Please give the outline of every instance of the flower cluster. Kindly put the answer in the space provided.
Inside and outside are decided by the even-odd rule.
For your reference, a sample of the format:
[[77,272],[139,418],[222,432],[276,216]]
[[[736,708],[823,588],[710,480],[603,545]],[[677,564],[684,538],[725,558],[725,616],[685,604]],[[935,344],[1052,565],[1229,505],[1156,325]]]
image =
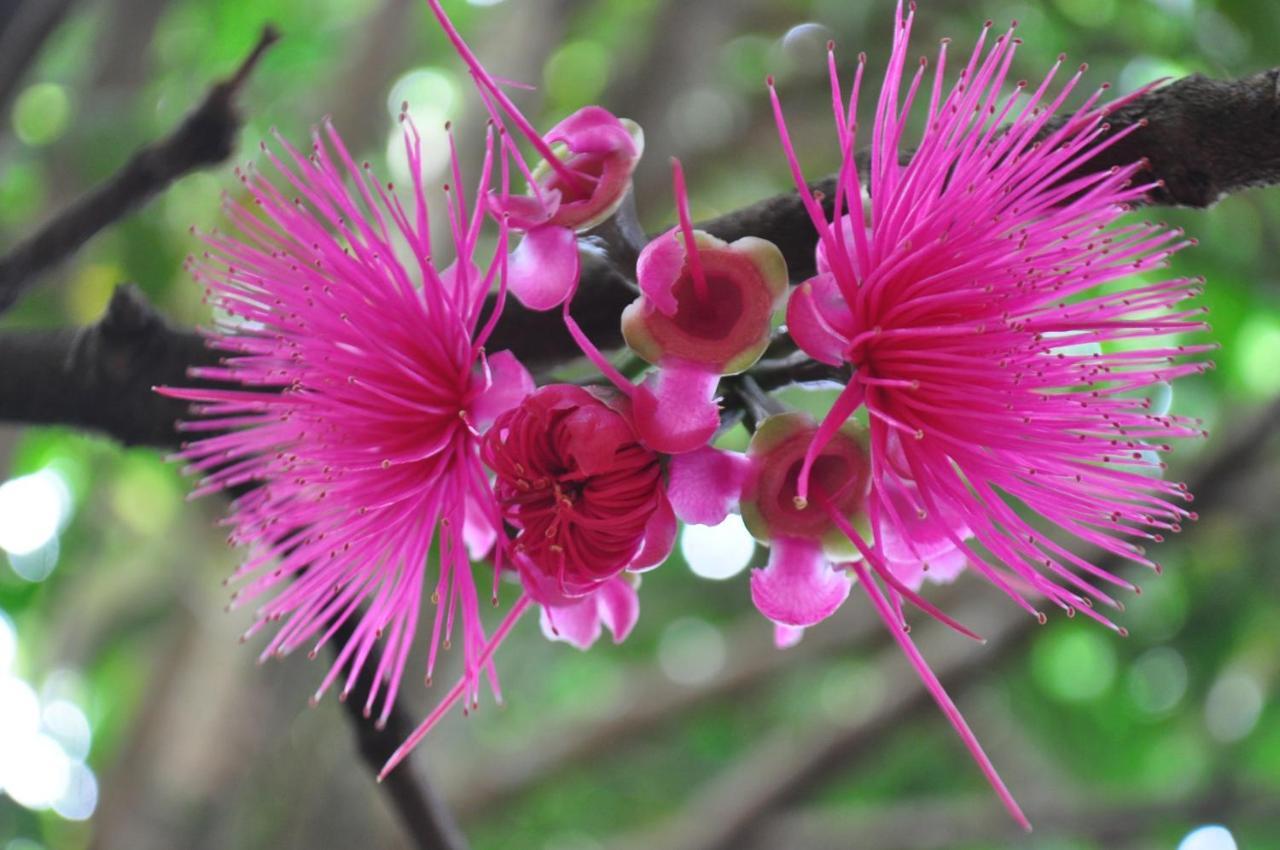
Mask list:
[[[1072,547],[1071,539],[1154,568],[1143,546],[1192,518],[1185,487],[1161,477],[1171,438],[1200,436],[1198,424],[1156,408],[1152,396],[1174,378],[1207,368],[1178,337],[1202,329],[1195,279],[1158,279],[1169,255],[1188,244],[1179,232],[1120,220],[1149,191],[1139,163],[1099,171],[1088,164],[1127,132],[1109,133],[1101,89],[1070,117],[1053,120],[1084,70],[1053,91],[1061,62],[1036,86],[1006,84],[1018,42],[1012,29],[991,39],[990,24],[949,85],[947,43],[939,51],[925,108],[926,61],[906,71],[915,11],[897,4],[892,53],[867,138],[869,165],[859,168],[858,104],[867,62],[860,57],[848,97],[828,49],[839,168],[832,198],[811,192],[790,141],[778,95],[769,82],[783,153],[812,226],[817,275],[792,282],[780,248],[754,235],[730,242],[692,224],[681,164],[672,163],[676,226],[648,242],[633,272],[640,297],[617,318],[629,349],[653,370],[634,384],[581,330],[570,313],[579,284],[579,237],[619,211],[644,144],[637,125],[589,105],[540,134],[465,43],[438,0],[427,4],[469,71],[491,120],[475,196],[466,199],[456,153],[443,215],[448,252],[434,248],[419,136],[404,116],[410,185],[407,200],[354,162],[331,127],[318,132],[310,151],[265,152],[277,176],[244,173],[246,203],[227,207],[237,235],[205,234],[208,251],[191,266],[221,312],[210,343],[225,352],[224,365],[192,372],[206,384],[163,391],[196,404],[181,458],[205,480],[197,492],[234,491],[231,541],[250,548],[236,602],[261,601],[256,629],[280,622],[263,656],[323,645],[349,620],[356,623],[322,686],[371,674],[386,718],[404,670],[424,598],[435,608],[426,676],[459,623],[463,675],[384,769],[391,770],[455,703],[476,703],[483,678],[498,690],[492,655],[528,608],[539,607],[544,634],[586,650],[607,629],[621,642],[638,619],[640,573],[666,561],[680,520],[712,526],[736,510],[770,557],[750,578],[749,596],[785,647],[838,610],[859,586],[1017,821],[1027,821],[908,634],[904,602],[971,638],[977,636],[925,599],[924,582],[949,582],[969,569],[1037,617],[1049,605],[1120,630],[1101,609],[1120,606],[1107,587],[1133,587]],[[601,376],[587,384],[536,383],[494,335],[510,291],[528,310],[562,309],[564,325]],[[775,348],[781,361],[811,358],[847,380],[820,422],[761,392],[749,372]],[[721,392],[754,393],[747,420],[754,430],[745,454],[720,449]],[[474,568],[492,568],[494,604],[502,580],[519,586],[519,596],[490,636],[482,623]],[[908,141],[908,119],[918,111],[923,130]]]

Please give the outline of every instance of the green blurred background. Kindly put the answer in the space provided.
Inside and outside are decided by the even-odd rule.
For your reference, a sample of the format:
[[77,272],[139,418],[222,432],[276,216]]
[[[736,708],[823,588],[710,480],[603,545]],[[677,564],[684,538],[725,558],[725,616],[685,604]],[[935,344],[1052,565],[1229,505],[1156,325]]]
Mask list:
[[[1146,579],[1122,620],[1132,634],[1124,640],[1079,617],[1025,630],[994,592],[970,577],[932,594],[1009,639],[979,647],[919,629],[927,654],[954,675],[954,694],[1039,829],[1030,838],[1016,834],[939,713],[915,698],[921,691],[859,597],[787,653],[773,652],[770,627],[751,609],[744,572],[723,581],[691,573],[681,552],[643,581],[641,622],[631,640],[584,653],[543,641],[530,618],[498,656],[509,705],[447,720],[413,757],[458,809],[476,850],[602,850],[620,847],[709,848],[723,824],[745,817],[758,848],[1037,848],[1043,850],[1280,848],[1280,602],[1279,447],[1264,445],[1189,533],[1158,548],[1166,574]],[[250,615],[223,611],[235,558],[215,526],[219,502],[185,503],[186,482],[156,453],[61,429],[0,429],[0,711],[0,849],[402,847],[408,843],[355,751],[337,700],[306,706],[324,665],[298,658],[260,668],[238,638]],[[419,0],[85,0],[70,7],[21,80],[0,80],[0,244],[9,244],[175,124],[211,81],[234,67],[270,20],[285,33],[247,88],[239,162],[252,160],[273,126],[296,141],[328,113],[353,146],[395,178],[405,167],[390,150],[401,100],[433,140],[447,118],[474,141],[482,121],[465,77]],[[846,67],[865,49],[879,68],[888,50],[890,0],[456,0],[446,5],[493,72],[539,86],[520,100],[541,127],[588,101],[641,121],[649,140],[636,195],[651,229],[671,221],[668,156],[680,155],[690,176],[695,218],[725,211],[789,187],[767,107],[764,75],[774,73],[810,174],[829,172],[838,155],[828,117],[824,45],[834,37]],[[1280,63],[1280,9],[1270,0],[932,0],[921,4],[917,49],[927,53],[946,34],[964,51],[986,18],[1018,20],[1024,41],[1012,76],[1037,78],[1062,51],[1092,64],[1088,81],[1129,89],[1163,76],[1245,74]],[[1204,417],[1215,437],[1177,452],[1174,466],[1185,473],[1280,391],[1280,190],[1231,196],[1209,212],[1154,211],[1202,240],[1175,260],[1176,273],[1207,276],[1219,368],[1178,386],[1174,412]],[[175,322],[207,321],[199,290],[178,268],[195,246],[187,228],[219,223],[219,194],[235,187],[229,167],[187,177],[147,208],[94,241],[3,320],[7,327],[93,322],[117,282],[135,280]],[[409,675],[401,699],[417,715],[435,699]]]

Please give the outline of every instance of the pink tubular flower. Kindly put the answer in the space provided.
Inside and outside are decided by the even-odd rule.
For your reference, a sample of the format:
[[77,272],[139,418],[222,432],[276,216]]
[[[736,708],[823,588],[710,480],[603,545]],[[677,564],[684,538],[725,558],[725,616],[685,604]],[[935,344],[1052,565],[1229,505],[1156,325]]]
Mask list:
[[[535,310],[548,310],[564,303],[566,312],[580,275],[576,234],[604,222],[619,208],[631,186],[632,173],[643,152],[644,138],[640,126],[627,119],[620,119],[598,106],[585,106],[556,125],[545,136],[538,133],[504,92],[501,82],[488,73],[453,25],[438,0],[428,0],[428,5],[457,53],[466,62],[492,120],[502,129],[501,144],[528,182],[529,196],[511,197],[505,191],[490,200],[499,215],[508,215],[511,227],[525,235],[511,258],[510,289],[524,305]],[[541,158],[531,170],[505,130],[508,120]]]
[[622,329],[628,345],[644,360],[659,367],[658,376],[633,394],[637,427],[646,444],[665,453],[687,452],[705,445],[719,425],[719,410],[713,399],[720,376],[744,371],[757,361],[768,345],[773,314],[788,290],[786,262],[773,242],[747,236],[730,244],[691,226],[682,168],[673,159],[674,189],[680,225],[648,243],[637,261],[637,279],[642,295],[623,312]]
[[[870,134],[870,168],[860,177],[853,153],[858,146],[857,103],[866,62],[860,60],[847,104],[830,56],[833,103],[843,160],[834,197],[834,226],[804,183],[775,92],[771,91],[785,153],[819,236],[821,273],[795,289],[788,306],[788,328],[801,348],[819,361],[852,366],[852,378],[808,448],[797,487],[798,504],[829,513],[815,469],[824,446],[858,407],[867,407],[872,485],[867,504],[872,540],[847,523],[844,530],[866,562],[855,567],[868,595],[954,722],[959,717],[900,628],[901,619],[868,574],[892,575],[883,565],[937,548],[955,570],[958,557],[1040,619],[1027,594],[1116,628],[1093,604],[1118,605],[1101,585],[1134,586],[1059,544],[1050,527],[1111,553],[1154,568],[1138,541],[1156,540],[1188,518],[1186,486],[1152,476],[1153,452],[1169,450],[1168,438],[1201,435],[1194,421],[1153,413],[1143,391],[1207,366],[1181,359],[1212,347],[1182,345],[1171,336],[1204,329],[1199,310],[1181,306],[1198,293],[1198,280],[1124,281],[1125,277],[1163,269],[1168,255],[1188,244],[1179,232],[1142,224],[1119,225],[1116,220],[1153,187],[1133,184],[1143,164],[1089,172],[1089,161],[1140,125],[1109,135],[1100,89],[1072,117],[1049,123],[1081,78],[1076,73],[1056,96],[1048,93],[1061,62],[1030,92],[1024,82],[1001,94],[1017,43],[1012,29],[987,46],[989,24],[954,85],[944,86],[945,41],[941,49],[919,139],[903,141],[908,116],[925,79],[926,62],[904,81],[914,8],[906,16],[900,1],[895,19],[893,50]],[[1014,816],[1026,823],[1001,785],[997,785]]]
[[[479,204],[467,208],[458,185],[447,207],[455,263],[442,271],[434,267],[418,133],[406,119],[405,146],[413,182],[407,204],[354,163],[332,126],[317,132],[306,155],[281,139],[282,157],[262,147],[279,175],[274,181],[257,173],[241,174],[253,204],[227,203],[239,235],[206,234],[209,250],[190,266],[224,316],[210,343],[228,354],[222,367],[192,370],[194,376],[238,387],[165,389],[168,395],[193,401],[201,418],[183,424],[184,431],[209,435],[184,446],[178,456],[204,478],[196,494],[253,486],[232,505],[230,541],[252,548],[235,578],[247,583],[235,596],[235,605],[267,598],[250,633],[282,620],[262,658],[310,645],[314,653],[353,615],[360,620],[316,694],[317,699],[345,669],[344,695],[351,688],[378,640],[386,639],[365,712],[385,685],[381,721],[393,703],[417,627],[428,559],[434,552],[440,564],[431,598],[437,606],[427,674],[456,617],[461,623],[468,688],[477,688],[485,639],[464,538],[486,549],[502,521],[479,458],[479,433],[499,414],[533,389],[529,374],[507,351],[486,358],[483,347],[502,304],[481,325],[482,309],[491,286],[505,292],[506,227],[499,227],[495,259],[481,272],[476,251],[485,214]],[[486,193],[494,160],[490,138],[478,192]],[[396,258],[403,246],[413,258],[407,265]]]
[[[667,497],[658,456],[638,442],[629,413],[629,402],[610,391],[567,385],[548,385],[537,390],[499,417],[484,437],[483,458],[496,476],[495,491],[505,521],[516,529],[513,562],[525,590],[479,656],[479,665],[485,665],[529,605],[539,603],[544,633],[585,650],[607,626],[617,643],[626,638],[640,613],[633,574],[665,561],[675,540],[676,521]],[[467,695],[466,682],[460,681],[388,760],[380,775],[386,775],[423,739],[452,706]]]

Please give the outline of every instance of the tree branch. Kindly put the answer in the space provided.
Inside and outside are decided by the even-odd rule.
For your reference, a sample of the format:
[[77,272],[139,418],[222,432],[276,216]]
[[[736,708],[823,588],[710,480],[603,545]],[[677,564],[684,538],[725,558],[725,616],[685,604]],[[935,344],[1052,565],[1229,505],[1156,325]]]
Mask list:
[[[1166,181],[1150,198],[1152,204],[1205,206],[1227,192],[1280,182],[1280,68],[1237,80],[1217,81],[1194,75],[1148,93],[1116,112],[1110,122],[1115,130],[1146,119],[1147,125],[1095,159],[1088,167],[1102,168],[1147,157],[1153,178]],[[63,395],[65,386],[41,380],[52,373],[48,358],[67,363],[70,336],[56,332],[28,332],[22,342],[0,339],[0,351],[35,354],[39,357],[6,357],[6,379],[0,389],[0,419],[47,424],[65,423],[105,431],[122,439],[157,445],[171,444],[172,406],[152,412],[166,418],[143,426],[137,413],[76,405],[73,399],[26,398],[33,394]],[[618,220],[584,237],[582,282],[573,305],[574,316],[595,343],[608,350],[622,345],[618,316],[636,296],[633,281],[634,260],[645,239],[635,223],[634,207],[627,205]],[[793,281],[811,276],[816,237],[796,193],[791,191],[697,225],[727,241],[753,234],[776,242],[786,258]],[[491,350],[510,349],[533,370],[544,370],[577,357],[580,351],[565,330],[558,311],[532,312],[510,299],[490,342]],[[783,360],[754,370],[757,382],[767,390],[795,380],[839,379],[839,374],[822,368]],[[205,364],[210,359],[195,334],[162,326],[153,332],[169,351],[193,352],[190,364]],[[142,387],[173,382],[173,365],[150,360],[133,363],[133,375]],[[10,270],[18,252],[0,263],[0,311],[5,306],[5,280],[23,280]],[[252,66],[252,57],[240,73],[222,85],[234,92]],[[43,235],[35,238],[45,252],[55,251],[55,239]],[[81,212],[78,217],[109,224],[111,217]],[[812,185],[832,197],[831,177]],[[136,407],[137,394],[113,403]],[[87,209],[94,206],[87,197],[71,209]],[[111,406],[111,395],[92,395]],[[61,244],[72,251],[82,240]],[[122,423],[133,426],[133,430],[114,431]],[[768,357],[785,356],[785,346]],[[732,391],[725,401],[736,405]],[[222,95],[226,108],[231,94]]]
[[[466,839],[444,801],[413,760],[393,771],[380,783],[417,850],[468,850]],[[363,667],[351,691],[342,700],[360,755],[375,777],[400,744],[410,736],[417,724],[401,707],[395,706],[381,727],[370,720],[363,708],[376,679],[375,673],[380,667],[380,650],[375,646]],[[327,644],[335,654],[352,638],[360,619],[351,616],[341,623]]]
[[90,238],[168,187],[170,183],[191,171],[221,163],[230,156],[241,122],[234,100],[266,50],[280,38],[275,28],[267,25],[251,53],[232,76],[214,85],[203,101],[169,136],[137,151],[119,172],[59,213],[40,230],[13,248],[0,262],[0,314],[12,306],[40,275],[72,255]]
[[[1199,75],[1187,77],[1140,96],[1107,119],[1113,133],[1143,121],[1147,124],[1085,164],[1078,173],[1087,173],[1147,159],[1150,179],[1165,184],[1151,193],[1149,204],[1206,208],[1226,194],[1249,188],[1280,184],[1280,67],[1235,80],[1212,80]],[[813,276],[817,237],[797,192],[786,192],[695,226],[729,242],[750,234],[774,241],[785,257],[793,284]],[[573,313],[589,337],[604,350],[623,345],[617,316],[636,296],[616,285],[619,278],[631,280],[635,266],[616,262],[609,267],[585,269]],[[537,314],[511,303],[504,313],[503,333],[495,335],[493,347],[510,349],[532,368],[572,359],[579,352],[554,313]],[[829,217],[834,196],[834,176],[809,184],[825,196],[824,207]],[[631,249],[608,246],[612,258],[623,258]],[[1046,127],[1046,135],[1067,119],[1061,118]]]
[[102,318],[92,326],[51,330],[11,330],[0,336],[0,418],[10,422],[67,425],[106,433],[126,445],[175,446],[180,438],[174,425],[187,412],[187,404],[154,394],[152,386],[189,384],[188,366],[213,364],[218,357],[197,333],[172,327],[155,310],[135,285],[128,284],[117,287]]

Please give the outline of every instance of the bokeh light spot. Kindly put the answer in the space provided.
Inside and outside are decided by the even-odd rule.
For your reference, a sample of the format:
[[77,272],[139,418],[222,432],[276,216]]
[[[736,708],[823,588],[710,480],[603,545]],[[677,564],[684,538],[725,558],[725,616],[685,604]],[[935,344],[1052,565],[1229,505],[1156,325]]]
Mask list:
[[674,682],[686,685],[701,684],[713,678],[723,667],[726,655],[725,642],[719,629],[704,620],[693,618],[681,618],[670,623],[662,632],[658,647],[658,663],[665,675]]
[[70,515],[71,505],[70,491],[61,477],[53,470],[45,469],[38,472],[12,479],[0,485],[0,548],[12,555],[24,555],[38,551],[55,537]]
[[70,765],[68,777],[62,794],[52,802],[52,808],[59,816],[67,820],[78,821],[87,820],[95,811],[98,800],[98,786],[96,778],[92,771],[85,765],[77,762]]
[[1175,708],[1184,696],[1187,688],[1187,667],[1180,653],[1167,647],[1157,647],[1145,653],[1135,661],[1129,673],[1128,682],[1129,693],[1138,709],[1149,715],[1162,715]]
[[87,718],[79,706],[67,700],[58,699],[51,702],[45,706],[42,716],[43,725],[48,734],[55,739],[70,758],[81,761],[87,757],[91,744],[91,729]]
[[13,123],[15,135],[24,143],[31,146],[47,145],[58,139],[67,127],[71,112],[71,103],[65,87],[54,83],[38,83],[23,90],[14,103],[13,112]]
[[175,479],[172,468],[152,457],[131,458],[121,466],[111,487],[111,502],[114,511],[130,529],[140,535],[154,535],[164,531],[175,518],[182,504],[180,484]]
[[681,538],[681,553],[692,571],[700,577],[715,580],[723,580],[738,575],[749,563],[755,551],[756,545],[739,514],[729,514],[724,521],[715,526],[685,525]]
[[13,667],[17,653],[17,640],[16,631],[11,620],[4,612],[0,610],[0,679],[6,676]]
[[1237,335],[1235,361],[1238,365],[1239,378],[1247,390],[1255,395],[1268,397],[1280,389],[1280,370],[1275,367],[1280,361],[1280,322],[1270,316],[1255,313],[1245,320]]
[[1177,850],[1238,850],[1238,846],[1229,830],[1225,827],[1218,825],[1209,825],[1195,829],[1185,837],[1179,844]]
[[[431,67],[421,67],[404,74],[391,87],[387,102],[388,110],[393,118],[398,117],[404,104],[408,103],[409,115],[421,137],[421,178],[425,180],[443,174],[449,162],[448,136],[443,126],[462,105],[461,93],[453,77],[442,69]],[[402,128],[397,119],[388,137],[386,155],[393,182],[408,183],[411,177]]]
[[597,99],[604,89],[610,76],[611,60],[609,53],[600,43],[588,40],[578,40],[565,44],[553,53],[544,66],[543,76],[547,97],[556,103],[577,105]]
[[1256,727],[1264,705],[1264,691],[1257,678],[1245,671],[1236,670],[1225,672],[1215,681],[1207,696],[1205,706],[1205,721],[1210,735],[1216,740],[1228,743],[1243,739]]
[[72,763],[55,740],[46,734],[41,733],[14,741],[0,766],[0,775],[3,779],[4,790],[16,802],[29,809],[42,809],[49,808],[66,793],[70,778]]
[[1035,674],[1042,687],[1052,695],[1066,702],[1080,702],[1092,700],[1106,692],[1115,677],[1116,669],[1115,651],[1106,635],[1096,630],[1069,627],[1056,629],[1045,634],[1037,641],[1033,650],[1033,662]]

